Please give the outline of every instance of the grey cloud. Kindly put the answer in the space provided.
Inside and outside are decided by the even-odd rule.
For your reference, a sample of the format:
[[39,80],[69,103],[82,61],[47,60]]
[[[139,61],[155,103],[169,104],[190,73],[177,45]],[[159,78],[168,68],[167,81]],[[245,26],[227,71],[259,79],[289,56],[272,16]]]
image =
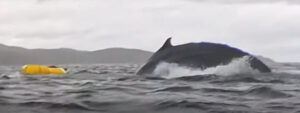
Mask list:
[[232,4],[245,4],[260,3],[276,3],[281,2],[289,4],[299,4],[300,2],[299,0],[191,0],[189,1],[202,2],[206,2],[217,3]]
[[[295,52],[300,46],[294,43],[299,42],[300,10],[297,6],[285,4],[292,1],[275,0],[277,1],[266,1],[262,2],[255,0],[251,2],[244,0],[240,2],[236,2],[232,0],[203,0],[211,3],[205,3],[201,2],[197,3],[184,0],[163,0],[157,1],[141,0],[50,0],[39,3],[35,0],[23,1],[21,5],[18,0],[11,0],[9,4],[0,0],[0,38],[4,44],[21,46],[29,48],[55,48],[64,47],[85,50],[94,50],[112,47],[120,47],[135,48],[153,51],[157,50],[168,37],[173,36],[173,45],[194,42],[207,41],[228,44],[237,47],[254,54],[258,54],[281,61],[290,61],[291,56],[300,56],[299,52]],[[289,56],[282,57],[281,53],[286,53],[287,50],[294,50]],[[277,4],[266,4],[256,5],[251,3],[269,3],[273,2]],[[286,50],[277,49],[284,45]],[[251,5],[239,5],[243,3],[248,3]],[[230,5],[232,1],[238,4]]]
[[85,30],[77,31],[76,30],[70,31],[62,31],[64,32],[55,31],[57,32],[49,30],[48,31],[44,31],[32,32],[33,33],[28,32],[20,33],[15,35],[15,38],[27,38],[25,39],[32,38],[49,38],[47,39],[52,38],[52,39],[55,38],[64,38],[66,37],[71,38],[83,36],[90,33],[95,32],[91,29],[87,29],[89,30]]

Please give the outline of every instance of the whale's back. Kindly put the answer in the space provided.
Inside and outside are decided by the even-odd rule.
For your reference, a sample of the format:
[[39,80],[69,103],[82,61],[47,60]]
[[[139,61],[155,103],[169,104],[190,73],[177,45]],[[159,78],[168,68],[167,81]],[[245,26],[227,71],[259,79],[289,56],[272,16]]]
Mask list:
[[249,56],[249,62],[252,68],[257,69],[261,72],[269,72],[271,71],[266,65],[256,58],[248,53],[245,52],[239,49],[222,44],[203,42],[199,43],[191,43],[175,46],[169,46],[172,44],[168,44],[167,43],[168,47],[164,46],[152,56],[146,64],[139,70],[137,74],[151,74],[159,63],[164,62],[171,63],[175,63],[181,66],[187,66],[189,67],[205,69],[209,67],[214,67],[220,65],[225,65],[229,63],[234,59],[236,58],[240,58],[244,56]]
[[226,64],[228,63],[234,58],[242,57],[249,54],[238,49],[229,47],[230,46],[225,45],[210,43],[188,43],[190,44],[186,44],[172,47],[156,53],[154,55],[150,60],[158,62],[163,61],[171,63],[175,63],[188,66],[205,68],[215,66],[221,64]]

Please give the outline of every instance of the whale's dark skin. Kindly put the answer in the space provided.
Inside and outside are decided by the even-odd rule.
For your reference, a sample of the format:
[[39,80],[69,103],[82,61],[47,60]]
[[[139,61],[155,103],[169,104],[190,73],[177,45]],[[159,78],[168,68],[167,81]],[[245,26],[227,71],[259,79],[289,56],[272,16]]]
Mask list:
[[152,74],[156,67],[160,62],[175,63],[181,66],[189,66],[187,67],[206,69],[206,68],[213,67],[220,65],[225,65],[229,63],[235,58],[240,58],[244,56],[249,56],[249,62],[252,68],[255,69],[259,70],[261,72],[271,72],[271,69],[268,67],[262,62],[255,57],[251,55],[250,54],[236,48],[230,47],[231,46],[221,44],[204,42],[198,43],[191,43],[175,46],[174,47],[171,43],[171,38],[169,38],[165,43],[148,61],[137,73],[137,75],[143,75]]

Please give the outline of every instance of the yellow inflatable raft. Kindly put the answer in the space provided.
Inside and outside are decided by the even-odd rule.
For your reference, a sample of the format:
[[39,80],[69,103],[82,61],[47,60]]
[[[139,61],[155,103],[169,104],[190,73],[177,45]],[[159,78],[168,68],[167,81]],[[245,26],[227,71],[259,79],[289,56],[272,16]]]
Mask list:
[[66,73],[65,69],[56,67],[54,66],[48,66],[33,64],[29,64],[31,65],[24,65],[22,69],[22,73],[25,74],[32,75],[47,74],[55,74],[59,75],[60,74],[64,74]]

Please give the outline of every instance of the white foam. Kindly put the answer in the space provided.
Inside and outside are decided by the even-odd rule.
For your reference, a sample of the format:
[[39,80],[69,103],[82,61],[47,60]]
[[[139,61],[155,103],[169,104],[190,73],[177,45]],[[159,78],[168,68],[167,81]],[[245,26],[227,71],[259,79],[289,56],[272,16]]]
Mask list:
[[228,64],[226,65],[219,65],[215,67],[212,67],[204,69],[204,70],[196,68],[193,68],[185,66],[181,66],[175,63],[160,62],[159,64],[154,71],[154,75],[163,77],[168,78],[173,78],[185,76],[201,75],[210,74],[224,75],[225,76],[237,74],[246,73],[259,73],[259,71],[252,68],[251,67],[249,61],[249,56],[245,56],[245,57],[234,59]]

